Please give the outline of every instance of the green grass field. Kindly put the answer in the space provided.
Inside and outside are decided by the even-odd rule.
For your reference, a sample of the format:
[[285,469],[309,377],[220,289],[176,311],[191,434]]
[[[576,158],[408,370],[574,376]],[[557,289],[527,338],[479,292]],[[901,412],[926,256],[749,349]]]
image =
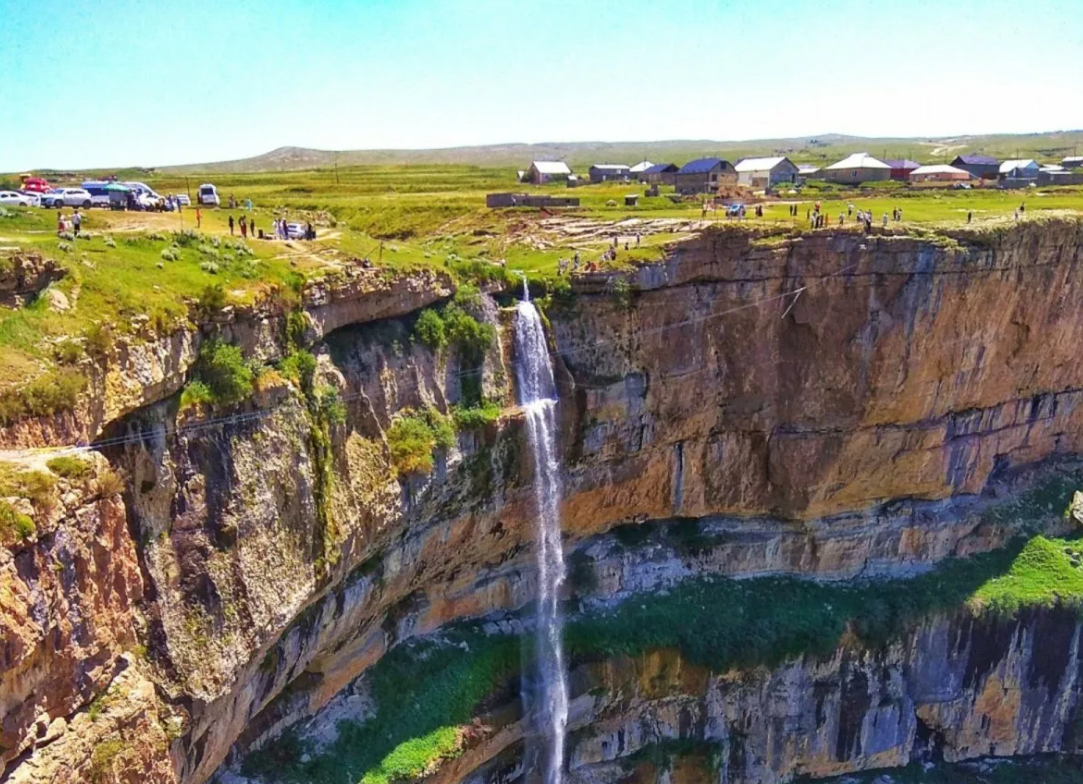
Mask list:
[[[195,208],[176,214],[115,213],[92,209],[83,227],[93,238],[65,241],[56,237],[54,211],[10,208],[0,213],[0,265],[14,251],[36,251],[61,263],[69,275],[54,285],[71,307],[59,312],[43,296],[21,308],[0,307],[0,392],[54,369],[59,355],[84,347],[87,333],[105,327],[114,334],[145,335],[144,317],[160,332],[191,316],[208,288],[220,287],[223,304],[248,303],[319,275],[344,258],[366,258],[394,272],[433,266],[470,280],[492,268],[499,279],[516,270],[536,279],[554,278],[559,260],[580,253],[584,263],[600,260],[613,232],[622,237],[615,266],[622,267],[662,257],[666,245],[689,235],[690,223],[700,221],[703,207],[697,199],[676,203],[666,196],[640,199],[638,207],[624,207],[623,196],[644,189],[633,183],[589,185],[572,190],[560,185],[539,187],[519,185],[509,166],[431,165],[371,165],[300,171],[195,175],[140,172],[140,177],[161,193],[194,193],[203,181],[215,182],[224,201],[252,199],[254,211],[233,210],[235,219],[244,213],[266,231],[276,216],[315,223],[320,238],[314,243],[249,241],[243,246],[229,244],[226,209],[203,209],[200,236],[176,242],[195,226]],[[1083,211],[1083,189],[1031,189],[1025,193],[990,190],[958,191],[916,191],[884,185],[850,192],[815,187],[765,203],[763,219],[748,218],[746,223],[784,230],[808,230],[806,213],[817,200],[834,220],[851,203],[878,216],[902,207],[905,226],[935,228],[963,225],[971,212],[976,223],[1007,221],[1025,197],[1028,215],[1050,210]],[[486,192],[508,190],[578,196],[582,207],[549,215],[536,210],[488,210],[484,205]],[[789,201],[799,201],[797,218],[789,217]],[[707,221],[727,221],[721,214],[711,211]]]

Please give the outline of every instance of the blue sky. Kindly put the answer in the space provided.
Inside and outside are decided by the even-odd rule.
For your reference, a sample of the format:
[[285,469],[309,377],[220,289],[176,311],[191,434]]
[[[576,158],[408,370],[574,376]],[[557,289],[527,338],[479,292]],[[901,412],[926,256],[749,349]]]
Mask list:
[[471,144],[547,141],[770,138],[831,132],[876,136],[922,136],[1083,128],[1083,0],[891,0],[724,0],[689,2],[682,0],[447,0],[161,0],[0,0],[0,101],[6,120],[0,130],[0,171],[199,162],[252,156],[285,144],[332,149],[444,147]]

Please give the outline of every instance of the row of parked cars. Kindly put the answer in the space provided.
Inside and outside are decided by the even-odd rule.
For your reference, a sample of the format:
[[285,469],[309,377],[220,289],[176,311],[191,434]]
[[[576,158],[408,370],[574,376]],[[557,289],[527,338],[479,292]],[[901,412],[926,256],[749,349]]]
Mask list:
[[[189,197],[183,193],[164,197],[142,182],[86,181],[79,187],[52,187],[39,178],[27,178],[21,191],[0,190],[0,206],[17,206],[50,208],[77,207],[86,208],[97,207],[151,211],[171,211],[191,204]],[[199,189],[198,202],[205,206],[220,206],[220,199],[214,184],[202,184]]]

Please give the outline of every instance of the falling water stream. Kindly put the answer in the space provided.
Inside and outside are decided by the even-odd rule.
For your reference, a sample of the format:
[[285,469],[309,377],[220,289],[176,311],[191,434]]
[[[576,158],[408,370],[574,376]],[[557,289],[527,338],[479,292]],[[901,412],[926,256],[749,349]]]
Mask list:
[[560,784],[562,780],[565,729],[568,712],[568,697],[562,650],[562,619],[559,596],[565,573],[561,539],[560,501],[562,496],[559,460],[556,445],[556,388],[541,319],[524,286],[524,300],[518,303],[515,323],[516,371],[520,403],[524,411],[534,460],[534,487],[537,512],[536,556],[538,577],[536,625],[535,678],[527,702],[533,725],[532,735],[539,748],[527,750],[527,766],[535,765],[544,784]]

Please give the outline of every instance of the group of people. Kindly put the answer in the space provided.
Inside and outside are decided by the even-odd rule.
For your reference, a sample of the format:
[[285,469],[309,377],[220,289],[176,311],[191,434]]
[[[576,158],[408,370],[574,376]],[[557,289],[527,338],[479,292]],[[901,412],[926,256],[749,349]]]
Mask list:
[[[291,239],[289,222],[284,218],[274,218],[270,235],[265,234],[263,230],[257,230],[254,216],[241,216],[236,221],[231,213],[228,217],[228,224],[230,235],[235,236],[238,232],[242,238],[251,238],[286,240]],[[307,222],[304,226],[300,237],[292,237],[308,240],[316,240],[316,232],[311,222]],[[199,228],[201,217],[197,209],[197,228]]]
[[[257,232],[254,215],[248,218],[243,215],[237,220],[236,224],[242,238],[246,238],[251,234],[253,238],[257,236]],[[228,217],[229,230],[231,235],[235,235],[235,223],[234,218],[231,213]]]
[[74,208],[72,215],[66,218],[61,210],[57,210],[57,232],[58,236],[69,232],[76,237],[80,234],[83,218],[79,211],[79,208]]

